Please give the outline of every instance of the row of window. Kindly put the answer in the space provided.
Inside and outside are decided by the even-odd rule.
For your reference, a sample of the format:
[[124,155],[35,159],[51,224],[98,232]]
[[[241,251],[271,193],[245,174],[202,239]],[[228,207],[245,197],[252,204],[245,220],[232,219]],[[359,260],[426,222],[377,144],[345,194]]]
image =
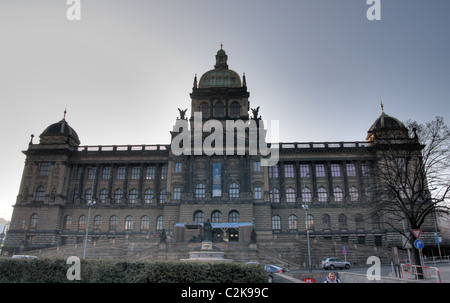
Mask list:
[[[240,221],[240,215],[238,211],[234,210],[233,210],[228,213],[228,223],[239,223]],[[199,210],[197,210],[196,212],[195,210],[193,217],[193,221],[198,223],[202,223],[206,222],[205,219],[205,215],[203,211]],[[211,223],[222,223],[222,212],[218,210],[216,210],[211,213]]]
[[[214,110],[213,115],[214,117],[221,118],[225,117],[225,106],[223,102],[216,102],[214,106]],[[230,111],[229,116],[232,118],[239,118],[241,114],[240,113],[240,106],[238,102],[232,102],[230,106]],[[206,102],[202,102],[199,106],[198,110],[202,113],[202,116],[204,119],[209,118],[210,114],[210,107],[208,103]]]
[[[348,220],[346,215],[340,214],[338,217],[338,229],[343,230],[348,229]],[[292,214],[288,219],[288,230],[298,230],[298,220],[297,216]],[[365,229],[364,218],[362,214],[356,214],[354,218],[355,225],[356,229]],[[281,230],[281,217],[278,215],[274,215],[272,218],[272,230]],[[331,217],[327,214],[323,214],[321,228],[324,229],[331,229]],[[313,230],[316,228],[315,225],[314,216],[309,214],[308,215],[305,224],[305,230],[307,223],[308,228]],[[375,216],[376,217],[372,217],[372,228],[377,230],[381,228],[380,222],[379,218]]]
[[[335,163],[330,164],[331,176],[334,177],[341,177],[344,175],[341,169],[341,164]],[[284,178],[294,178],[295,174],[294,175],[295,164],[284,164]],[[326,168],[325,164],[314,164],[315,172],[316,177],[326,177]],[[349,177],[356,177],[356,168],[355,164],[351,163],[346,163],[345,166],[346,175]],[[310,164],[299,164],[300,177],[310,177]],[[269,166],[269,178],[278,178],[279,174],[279,165]],[[366,164],[361,164],[361,171],[363,176],[368,176],[370,171],[369,170],[369,166]],[[254,170],[256,171],[257,166],[254,166]]]
[[[204,183],[198,183],[195,187],[195,197],[198,201],[204,199],[206,195],[206,188]],[[125,202],[125,194],[122,189],[117,189],[113,195],[113,201],[118,204]],[[229,187],[229,198],[239,198],[239,184],[233,182]],[[155,196],[153,190],[147,189],[144,193],[143,201],[146,205],[154,202]],[[45,190],[44,186],[39,186],[36,190],[34,202],[44,202]],[[312,191],[307,187],[303,187],[301,195],[303,202],[312,202]],[[290,187],[286,190],[286,202],[292,203],[296,203],[296,193],[294,189]],[[129,191],[128,199],[128,203],[133,204],[137,203],[139,196],[138,189],[133,189]],[[318,202],[328,202],[328,195],[327,190],[323,187],[318,188]],[[344,191],[339,187],[335,187],[333,192],[335,202],[342,202],[344,198]],[[280,203],[280,196],[279,191],[276,187],[270,190],[270,201],[274,203]],[[359,193],[357,187],[350,187],[349,192],[351,202],[355,202],[359,200]],[[100,203],[104,203],[108,197],[108,192],[105,188],[100,190],[98,199]],[[254,186],[254,198],[257,200],[262,198],[262,186]],[[181,196],[181,187],[174,187],[172,199],[175,200],[180,200]],[[92,189],[87,189],[83,198],[87,201],[91,201],[93,197],[93,193]],[[165,203],[166,199],[166,190],[162,189],[159,193],[159,203]],[[74,189],[73,200],[80,198],[78,190]],[[370,189],[370,188],[366,188],[366,197]]]
[[[156,165],[151,165],[144,168],[144,172],[143,177],[148,180],[156,178]],[[123,180],[127,178],[127,168],[124,166],[120,166],[116,168],[115,178],[119,180]],[[130,178],[136,180],[140,179],[142,170],[141,166],[132,166],[131,169]],[[112,166],[106,166],[102,168],[101,179],[105,180],[109,180],[112,176]],[[87,169],[87,179],[92,181],[95,177],[97,172],[97,167],[93,166],[89,166]],[[163,164],[160,168],[160,179],[167,179],[167,164]],[[80,166],[77,170],[77,180],[81,179],[84,168]],[[176,172],[181,172],[182,167],[181,162],[176,162],[174,168]]]
[[[113,203],[119,204],[125,202],[125,192],[121,189],[116,189],[113,194]],[[148,189],[144,191],[143,200],[144,204],[150,204],[154,202],[156,198],[152,189]],[[129,191],[128,200],[128,204],[134,204],[138,203],[139,194],[137,189],[133,189]],[[107,189],[101,189],[99,193],[99,203],[105,203],[108,197],[108,193]],[[181,187],[174,187],[173,194],[173,200],[179,200],[181,196]],[[159,193],[159,203],[166,203],[166,190],[162,189]],[[84,196],[85,201],[89,201],[93,199],[92,189],[87,189]],[[79,199],[80,197],[77,189],[75,188],[73,197],[75,201],[75,199]]]
[[[337,202],[342,202],[344,199],[344,193],[342,189],[338,186],[333,189],[334,201]],[[328,192],[324,187],[320,187],[317,191],[318,197],[318,202],[328,202]],[[302,189],[301,197],[304,202],[312,202],[312,192],[307,186]],[[292,203],[296,203],[296,193],[294,189],[290,187],[286,191],[286,202]],[[270,190],[270,201],[274,203],[280,203],[280,196],[279,191],[276,187]],[[355,187],[350,187],[349,190],[350,201],[355,202],[359,201],[359,190]],[[255,189],[255,199],[257,199],[257,193],[260,200],[260,187],[258,193]],[[366,190],[366,197],[368,194],[370,189],[368,187]]]
[[[137,226],[134,217],[130,215],[125,217],[124,224],[124,231],[135,231]],[[140,231],[146,231],[150,230],[150,220],[149,216],[145,215],[140,218],[138,222]],[[118,217],[114,215],[109,217],[108,224],[108,230],[114,231],[118,229]],[[95,215],[93,221],[93,230],[102,230],[103,225],[103,219],[101,215]],[[87,225],[87,218],[85,215],[81,215],[78,219],[76,228],[79,230],[85,230]],[[71,215],[64,216],[63,229],[70,230],[73,226],[73,220]],[[155,223],[156,225],[156,230],[159,231],[163,229],[163,216],[158,216]]]

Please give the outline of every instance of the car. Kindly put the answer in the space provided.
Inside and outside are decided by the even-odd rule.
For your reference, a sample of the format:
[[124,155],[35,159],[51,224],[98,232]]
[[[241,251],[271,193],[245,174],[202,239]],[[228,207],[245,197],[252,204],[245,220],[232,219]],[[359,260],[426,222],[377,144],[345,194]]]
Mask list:
[[33,259],[37,258],[37,256],[29,255],[14,255],[13,254],[12,259]]
[[268,274],[269,275],[268,282],[271,283],[273,282],[273,274],[276,273],[282,273],[287,271],[287,270],[278,266],[273,265],[269,264],[270,265],[265,265],[264,268],[265,270]]
[[339,268],[350,269],[350,263],[339,258],[335,257],[330,257],[332,258],[324,258],[322,261],[322,267],[327,270],[327,269],[334,270],[335,268]]

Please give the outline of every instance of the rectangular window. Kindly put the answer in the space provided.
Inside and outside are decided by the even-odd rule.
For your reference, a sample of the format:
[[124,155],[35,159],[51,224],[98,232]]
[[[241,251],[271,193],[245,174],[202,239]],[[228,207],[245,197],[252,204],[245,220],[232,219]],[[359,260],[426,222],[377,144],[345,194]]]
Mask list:
[[40,165],[39,176],[48,176],[49,174],[50,167],[51,163],[49,162],[42,162]]
[[180,200],[181,196],[181,188],[179,187],[174,187],[173,190],[173,199],[176,200]]
[[325,177],[325,165],[323,164],[317,164],[315,165],[316,173],[316,177]]
[[256,172],[260,172],[261,170],[261,162],[259,161],[254,161],[253,164],[254,162],[253,168],[254,166],[254,171]]
[[118,167],[117,172],[117,176],[116,174],[117,179],[125,179],[126,175],[126,168],[122,166],[123,167]]
[[272,166],[269,166],[269,178],[278,178],[278,166],[276,165]]
[[180,162],[175,162],[174,171],[174,172],[179,173],[183,172],[182,171],[182,163]]
[[136,167],[132,167],[131,178],[132,179],[140,179],[140,175],[141,169],[139,166],[134,166]]
[[300,164],[300,176],[303,177],[310,177],[310,168],[309,164]]
[[255,186],[254,189],[254,199],[262,199],[262,187],[258,186]]
[[369,165],[365,164],[362,164],[361,168],[362,172],[362,175],[365,176],[369,176],[370,174],[370,170]]
[[161,168],[161,179],[167,179],[167,164],[163,164]]
[[285,177],[288,178],[293,178],[294,176],[294,165],[292,164],[286,164],[285,167]]
[[82,167],[78,167],[77,170],[77,172],[76,179],[79,180],[81,179],[81,176],[83,172],[83,168]]
[[111,174],[111,167],[104,167],[103,170],[102,175],[102,179],[105,179],[106,180],[110,178]]
[[146,179],[155,179],[155,166],[151,165],[153,166],[148,166],[146,172]]
[[341,175],[340,169],[340,165],[338,164],[331,164],[331,171],[332,177],[340,177]]
[[346,166],[347,172],[347,176],[352,177],[356,176],[356,174],[355,165],[352,163],[347,163]]
[[93,180],[95,178],[96,172],[96,167],[88,167],[88,177],[87,175],[88,180]]

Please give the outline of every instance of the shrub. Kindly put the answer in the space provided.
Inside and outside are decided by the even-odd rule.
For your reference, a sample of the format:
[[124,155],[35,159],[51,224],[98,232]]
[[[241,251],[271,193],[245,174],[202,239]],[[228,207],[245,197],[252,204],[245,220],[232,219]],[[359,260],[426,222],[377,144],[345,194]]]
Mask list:
[[[263,283],[267,281],[267,275],[262,266],[248,265],[236,263],[208,263],[164,262],[130,261],[126,260],[81,260],[81,282],[88,283]],[[0,282],[13,283],[62,283],[73,282],[68,280],[66,274],[71,265],[66,263],[66,259],[34,259],[30,260],[14,259],[0,259]]]

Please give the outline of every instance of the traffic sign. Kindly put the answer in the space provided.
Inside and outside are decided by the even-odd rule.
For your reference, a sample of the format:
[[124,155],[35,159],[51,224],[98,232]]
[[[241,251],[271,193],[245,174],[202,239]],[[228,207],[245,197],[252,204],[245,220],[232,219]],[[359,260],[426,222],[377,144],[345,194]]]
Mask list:
[[416,238],[417,240],[420,236],[422,231],[421,229],[413,229],[411,230],[414,235]]
[[424,245],[424,242],[420,241],[422,240],[417,239],[416,241],[415,239],[414,246],[415,248],[420,250],[423,249]]
[[346,248],[347,247],[343,246],[343,254],[346,255],[347,251],[346,252]]

